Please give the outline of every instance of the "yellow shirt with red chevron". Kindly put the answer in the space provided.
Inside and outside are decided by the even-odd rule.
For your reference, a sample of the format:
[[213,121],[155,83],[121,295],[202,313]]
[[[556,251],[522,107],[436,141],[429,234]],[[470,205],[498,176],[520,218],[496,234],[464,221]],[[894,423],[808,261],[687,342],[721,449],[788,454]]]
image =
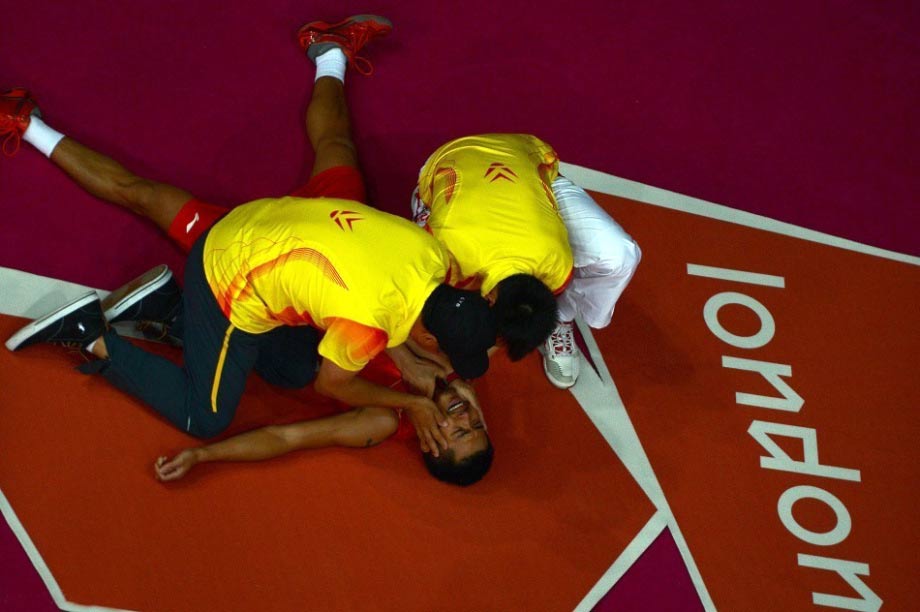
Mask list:
[[535,276],[555,292],[561,291],[569,279],[573,268],[573,259],[565,227],[558,212],[550,184],[558,175],[558,158],[552,147],[534,136],[515,134],[488,134],[457,139],[442,146],[431,156],[421,171],[419,179],[419,198],[430,208],[429,229],[449,250],[459,267],[459,275],[452,275],[450,282],[457,286],[466,286],[479,279],[482,295],[488,294],[500,280],[522,272]]
[[235,327],[250,333],[262,333],[282,325],[312,325],[326,331],[318,352],[346,370],[359,371],[377,352],[404,342],[430,293],[444,280],[448,270],[448,256],[438,241],[408,221],[353,201],[330,198],[307,199],[286,197],[278,199],[261,199],[235,208],[212,227],[205,241],[203,258],[205,275],[223,313]]

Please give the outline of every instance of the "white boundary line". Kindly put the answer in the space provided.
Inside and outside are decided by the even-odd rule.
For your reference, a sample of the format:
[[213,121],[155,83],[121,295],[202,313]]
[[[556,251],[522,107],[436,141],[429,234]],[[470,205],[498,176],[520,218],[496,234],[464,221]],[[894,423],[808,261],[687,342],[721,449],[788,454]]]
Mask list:
[[[591,333],[590,328],[581,321],[577,321],[588,350],[598,369],[599,379],[588,364],[583,361],[582,374],[571,391],[585,412],[622,461],[636,481],[658,510],[657,516],[669,528],[702,604],[705,610],[716,610],[690,550],[635,430],[598,346]],[[636,555],[627,565],[618,558],[611,567],[601,578],[598,584],[609,581],[609,586],[613,585],[640,555]],[[641,553],[655,540],[649,537],[650,533],[643,529],[620,556],[631,554],[634,547],[641,547]]]
[[[37,275],[9,268],[0,268],[0,313],[9,315],[34,319],[44,315],[69,301],[82,295],[93,288],[78,284]],[[104,297],[108,292],[100,291],[100,298]]]
[[[579,605],[578,610],[590,610],[626,572],[667,526],[677,542],[679,532],[646,456],[628,417],[598,348],[587,327],[582,326],[582,332],[591,349],[592,355],[606,381],[597,378],[592,371],[582,376],[572,391],[586,413],[617,454],[658,510],[605,572]],[[41,316],[64,303],[85,293],[90,287],[11,269],[0,267],[0,314],[30,318]],[[76,612],[95,611],[112,612],[116,608],[90,607],[68,602],[4,496],[4,515],[60,608]],[[137,336],[132,327],[117,325],[120,334]],[[689,567],[693,562],[688,551],[681,550],[682,557]],[[96,289],[102,298],[108,291]],[[611,402],[615,406],[611,417]]]
[[710,218],[849,250],[920,266],[920,257],[913,256],[879,248],[739,210],[618,177],[572,164],[560,163],[560,172],[577,184],[585,189]]
[[[636,432],[630,421],[602,356],[587,326],[579,322],[579,328],[603,379],[597,380],[589,366],[572,389],[573,395],[655,505],[670,530],[705,610],[716,610],[682,533],[670,508]],[[687,196],[572,164],[560,163],[560,172],[585,189],[774,233],[914,265],[920,265],[920,258],[875,247]],[[650,538],[647,524],[590,592],[582,604],[604,584],[609,590],[639,556],[629,557],[629,563],[620,561],[636,549],[646,550],[655,538]]]
[[32,563],[35,569],[45,584],[56,605],[60,608],[66,601],[60,588],[50,571],[19,519],[2,490],[0,490],[0,511]]
[[[61,305],[86,293],[90,287],[7,268],[0,267],[0,314],[22,317],[33,319],[43,315]],[[0,488],[0,510],[11,530],[17,538],[46,587],[54,602],[60,609],[70,612],[132,612],[128,610],[94,605],[85,605],[68,601],[44,560],[29,536],[2,490]],[[117,328],[120,334],[135,337],[141,337],[131,326],[118,324]],[[100,298],[104,298],[109,292],[97,289]]]
[[[572,392],[590,418],[658,509],[648,522],[584,598],[576,610],[590,610],[662,532],[666,526],[670,529],[705,609],[716,610],[698,569],[628,416],[596,343],[587,327],[578,323],[603,379],[597,379],[587,368]],[[560,172],[585,189],[710,218],[875,256],[920,266],[920,258],[874,247],[658,188],[572,164],[560,163]],[[86,291],[87,287],[0,267],[0,313],[33,318]],[[0,509],[60,608],[76,612],[93,611],[113,611],[117,609],[76,604],[66,601],[59,587],[4,496],[0,490]],[[101,298],[108,292],[99,291]],[[128,336],[134,330],[124,330]]]
[[18,518],[4,493],[0,489],[0,512],[25,551],[34,567],[44,583],[55,604],[61,609],[70,612],[131,612],[133,611],[92,605],[83,605],[67,601],[62,591],[45,562]]
[[[33,274],[9,268],[0,267],[0,314],[35,319],[52,311],[56,308],[82,295],[93,288],[78,284]],[[143,339],[143,335],[135,330],[131,323],[118,323],[114,326],[120,335]],[[106,297],[110,291],[95,289],[101,300]]]
[[662,533],[667,526],[667,522],[662,513],[656,512],[625,549],[617,558],[613,564],[576,607],[574,612],[590,612],[615,584],[648,548],[650,544]]

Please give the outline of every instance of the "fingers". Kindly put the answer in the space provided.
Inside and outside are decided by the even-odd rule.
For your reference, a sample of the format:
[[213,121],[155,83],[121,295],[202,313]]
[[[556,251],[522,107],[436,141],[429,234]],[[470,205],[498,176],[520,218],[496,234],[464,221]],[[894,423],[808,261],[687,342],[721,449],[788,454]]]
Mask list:
[[[448,443],[446,438],[441,431],[439,427],[438,429],[433,430],[432,437],[437,443],[441,447],[446,450],[448,447]],[[447,425],[442,425],[443,428]],[[437,448],[434,444],[431,445]],[[439,456],[436,453],[435,456]]]
[[[436,402],[428,400],[428,407],[434,420],[439,427],[443,428],[449,426],[448,416],[447,412],[440,407]],[[438,430],[438,435],[441,435]]]
[[174,459],[170,462],[166,456],[160,456],[155,463],[155,473],[158,480],[165,482],[175,480],[182,477],[186,470],[184,470],[182,464]]
[[484,415],[481,409],[477,406],[475,407],[476,409],[481,423],[484,431],[488,432],[488,426],[485,419]]
[[436,404],[436,415],[438,419],[438,423],[441,428],[446,428],[449,424],[448,415],[446,409],[442,409],[439,405]]
[[435,457],[439,457],[439,450],[437,445],[435,444],[431,435],[427,430],[423,430],[418,432],[420,443],[423,452],[430,452]]
[[155,470],[155,474],[158,480],[162,481],[167,479],[168,471],[164,469],[164,465],[166,464],[167,460],[167,456],[159,456],[154,465]]
[[432,419],[441,427],[447,427],[449,423],[446,411],[441,409],[439,405],[430,399],[426,399],[424,400],[427,409],[431,415]]

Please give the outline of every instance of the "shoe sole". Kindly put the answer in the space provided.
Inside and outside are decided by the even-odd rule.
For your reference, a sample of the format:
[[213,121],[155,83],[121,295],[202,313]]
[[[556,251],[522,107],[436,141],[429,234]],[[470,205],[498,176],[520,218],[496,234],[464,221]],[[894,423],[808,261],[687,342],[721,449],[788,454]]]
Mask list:
[[112,322],[137,302],[165,285],[172,277],[172,273],[166,265],[159,265],[112,292],[102,302],[102,309],[106,320]]
[[573,382],[564,384],[557,382],[557,380],[551,376],[549,371],[545,364],[543,368],[546,377],[553,386],[557,388],[562,390],[569,389],[574,386],[577,381],[577,377]]
[[340,22],[332,24],[319,20],[307,23],[298,30],[298,34],[320,24],[326,28],[335,27],[350,22],[363,23],[369,21],[374,21],[392,30],[392,22],[388,19],[379,15],[369,14],[361,14],[352,16]]
[[98,296],[95,291],[90,291],[50,313],[29,323],[18,331],[6,341],[5,345],[8,350],[15,351],[19,348],[21,344],[39,332],[45,329],[55,323],[62,317],[83,307],[97,300]]
[[564,390],[569,389],[575,385],[579,376],[577,374],[575,378],[571,383],[559,383],[551,374],[546,364],[545,354],[541,346],[538,350],[541,356],[541,361],[545,375],[549,382],[556,388]]

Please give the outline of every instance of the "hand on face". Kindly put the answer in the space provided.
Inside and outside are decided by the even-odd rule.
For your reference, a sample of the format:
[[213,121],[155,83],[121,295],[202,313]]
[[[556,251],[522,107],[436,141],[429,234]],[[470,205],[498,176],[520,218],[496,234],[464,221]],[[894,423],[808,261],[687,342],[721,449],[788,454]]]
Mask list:
[[474,410],[478,415],[479,419],[482,423],[483,429],[488,430],[484,415],[476,393],[472,385],[468,382],[462,379],[456,379],[447,385]]
[[[447,414],[447,427],[443,429],[444,435],[447,440],[447,448],[453,450],[455,460],[460,460],[469,455],[484,449],[488,444],[488,439],[478,402],[475,404],[461,396],[461,387],[464,393],[470,392],[475,402],[475,396],[468,384],[463,381],[454,381],[450,386],[441,388],[436,394],[435,398],[439,408]],[[463,383],[458,388],[454,385],[458,382]]]
[[448,444],[442,430],[448,423],[446,415],[437,403],[426,397],[416,396],[412,405],[406,407],[408,416],[416,431],[422,452],[430,452],[437,458],[440,454],[439,448],[447,448]]
[[436,379],[445,375],[445,368],[434,362],[421,357],[417,357],[409,363],[404,363],[401,368],[402,379],[415,391],[430,398],[434,392]]

